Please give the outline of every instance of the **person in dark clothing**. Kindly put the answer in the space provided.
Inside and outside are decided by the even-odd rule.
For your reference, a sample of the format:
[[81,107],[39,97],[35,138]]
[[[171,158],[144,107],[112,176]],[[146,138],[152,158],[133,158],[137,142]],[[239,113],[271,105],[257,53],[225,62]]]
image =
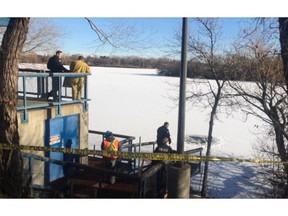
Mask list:
[[[162,163],[162,168],[158,171],[157,176],[157,191],[159,196],[164,193],[164,195],[167,191],[167,162],[163,161],[154,161],[156,160],[152,161],[152,165],[154,165],[158,163]],[[162,145],[159,146],[158,144],[157,148],[154,151],[154,153],[176,153],[176,151],[172,149],[170,145],[169,144],[169,139],[166,137],[165,136],[162,142]]]
[[162,145],[158,146],[157,147],[154,152],[157,153],[175,153],[175,149],[174,151],[169,144],[170,144],[169,139],[170,138],[165,137],[162,142]]
[[167,122],[165,122],[163,126],[159,127],[157,130],[157,141],[156,141],[158,146],[161,146],[163,144],[163,140],[165,137],[168,138],[169,144],[171,144],[170,132],[169,131],[168,126],[169,128],[169,123]]
[[[47,64],[47,68],[50,69],[51,72],[69,72],[69,70],[64,67],[61,61],[63,55],[62,51],[59,50],[55,52],[57,53],[49,59]],[[53,77],[52,80],[52,90],[48,93],[47,98],[48,100],[52,95],[53,99],[53,100],[57,100],[57,93],[59,90],[59,77]]]

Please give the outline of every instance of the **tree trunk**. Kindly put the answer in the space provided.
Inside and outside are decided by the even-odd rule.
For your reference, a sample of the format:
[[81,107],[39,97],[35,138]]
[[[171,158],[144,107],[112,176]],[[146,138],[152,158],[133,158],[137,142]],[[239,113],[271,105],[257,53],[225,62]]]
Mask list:
[[[285,144],[283,132],[284,131],[282,127],[281,129],[280,119],[276,107],[271,107],[271,117],[274,121],[273,125],[275,133],[275,139],[279,155],[281,161],[286,162],[288,161],[288,155],[287,151],[285,147]],[[284,170],[286,178],[285,186],[284,191],[283,198],[287,198],[288,196],[288,165],[286,164],[284,164]]]
[[288,18],[280,18],[278,19],[279,23],[280,43],[281,47],[281,57],[282,57],[284,76],[285,74],[286,85],[287,89],[286,90],[288,94]]
[[[209,127],[208,134],[207,148],[206,155],[208,158],[211,154],[211,149],[213,137],[213,131],[214,121],[217,109],[219,103],[220,97],[221,88],[219,87],[217,95],[216,95],[214,104],[211,112],[210,115]],[[201,192],[201,196],[203,197],[207,197],[208,193],[208,175],[209,165],[209,161],[205,161],[204,171],[203,175],[203,179]]]
[[[25,41],[28,30],[29,18],[11,18],[8,25],[2,41],[0,60],[0,143],[5,143],[11,145],[19,145],[19,139],[17,119],[17,112],[16,108],[18,100],[18,73],[19,57]],[[22,197],[22,160],[20,151],[16,150],[11,151],[9,150],[0,150],[0,193],[10,197]]]

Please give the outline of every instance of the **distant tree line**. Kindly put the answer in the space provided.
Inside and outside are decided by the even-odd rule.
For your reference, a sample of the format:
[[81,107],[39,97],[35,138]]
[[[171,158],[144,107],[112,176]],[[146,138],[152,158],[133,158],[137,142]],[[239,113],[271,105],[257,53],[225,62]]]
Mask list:
[[[176,60],[168,58],[143,58],[135,56],[128,56],[124,57],[114,56],[89,56],[84,59],[90,66],[111,67],[138,68],[158,69],[158,75],[165,76],[180,77],[180,67],[181,63],[180,60]],[[202,62],[193,60],[189,60],[187,66],[187,78],[195,78],[214,79],[209,70],[207,63]],[[229,73],[229,74],[219,71],[218,72],[218,79],[240,80],[251,81],[255,81],[255,77],[246,73],[243,65],[243,70],[239,69],[237,73]],[[21,63],[41,63],[46,64],[51,55],[42,55],[31,52],[27,53],[22,53],[20,60]],[[78,58],[79,54],[74,54],[70,55],[65,55],[62,61],[64,65],[70,65],[70,63]],[[244,56],[231,55],[219,57],[223,60],[232,58],[236,61],[243,61]],[[220,66],[220,70],[222,70]]]
[[[179,76],[180,64],[180,60],[174,60],[167,58],[145,58],[134,56],[118,57],[120,56],[92,56],[92,55],[85,58],[85,60],[90,66],[111,67],[139,68],[157,68],[162,75]],[[42,55],[35,53],[30,52],[28,53],[22,53],[20,60],[21,63],[41,63],[46,64],[51,55]],[[69,55],[65,54],[62,60],[63,65],[69,65],[73,61],[77,59],[79,55],[75,54]]]
[[[135,56],[122,57],[116,56],[89,56],[84,59],[90,66],[113,67],[138,68],[153,68],[158,69],[159,75],[167,76],[171,76],[178,77],[180,73],[180,61],[167,58],[143,58]],[[51,55],[42,55],[31,52],[27,53],[22,53],[20,60],[21,63],[41,63],[46,64]],[[201,76],[206,77],[205,72],[205,65],[198,63],[191,63],[191,61],[188,65],[188,77],[192,78]],[[70,55],[65,55],[63,59],[63,64],[69,65],[70,63],[78,58],[78,54],[74,54]]]

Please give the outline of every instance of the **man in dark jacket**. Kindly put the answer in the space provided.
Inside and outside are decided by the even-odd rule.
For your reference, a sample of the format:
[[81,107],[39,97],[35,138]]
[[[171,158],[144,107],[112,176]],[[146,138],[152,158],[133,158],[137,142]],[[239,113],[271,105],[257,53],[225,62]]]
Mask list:
[[169,127],[169,123],[167,122],[165,122],[163,126],[159,127],[157,130],[157,144],[158,146],[162,146],[163,142],[163,140],[166,136],[168,139],[170,145],[171,143],[170,133],[168,128]]
[[157,153],[176,153],[171,147],[168,143],[169,143],[169,140],[166,136],[163,140],[162,145],[157,147],[154,152]]
[[[173,150],[169,144],[169,139],[166,137],[165,137],[162,142],[162,145],[158,146],[157,147],[154,151],[154,153],[166,153],[170,154],[173,153],[177,153],[177,151]],[[156,164],[160,162],[166,163],[164,162],[166,161],[154,160],[153,159],[152,164]]]
[[[58,50],[54,56],[53,56],[48,60],[47,67],[52,72],[69,72],[69,70],[64,67],[61,61],[61,60],[63,56],[63,52]],[[57,100],[57,93],[59,90],[59,77],[53,77],[52,80],[52,89],[48,94],[47,99],[52,96],[53,98],[53,100]]]
[[[167,193],[167,162],[165,161],[158,161],[154,160],[153,162],[152,160],[152,165],[154,165],[158,163],[162,163],[162,168],[158,171],[157,176],[157,192],[159,196],[161,196],[166,193]],[[176,153],[176,151],[172,149],[170,145],[169,144],[169,140],[166,136],[162,141],[162,145],[157,147],[154,151],[154,153]]]

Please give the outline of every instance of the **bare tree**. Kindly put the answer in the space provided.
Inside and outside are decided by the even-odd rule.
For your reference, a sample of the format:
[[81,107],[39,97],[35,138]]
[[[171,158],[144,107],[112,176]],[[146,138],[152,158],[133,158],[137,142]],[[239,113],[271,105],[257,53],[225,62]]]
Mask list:
[[[11,18],[10,20],[2,41],[0,57],[0,90],[1,88],[0,97],[0,143],[6,143],[10,145],[19,145],[19,139],[17,117],[17,112],[16,108],[18,100],[18,71],[19,57],[26,39],[27,31],[28,33],[29,18]],[[22,162],[20,150],[0,150],[0,193],[13,197],[22,197]]]
[[[224,54],[220,55],[219,54],[218,44],[221,37],[219,24],[217,18],[196,18],[195,21],[199,26],[199,30],[198,34],[193,34],[190,38],[188,49],[192,56],[193,60],[204,63],[207,67],[207,73],[209,73],[212,78],[211,80],[204,79],[201,77],[191,80],[189,86],[190,90],[188,90],[186,98],[189,101],[194,105],[201,106],[206,109],[207,108],[211,109],[209,120],[208,138],[207,145],[206,156],[211,156],[211,148],[213,140],[213,134],[214,122],[217,117],[217,113],[220,106],[225,106],[225,100],[223,100],[226,96],[224,91],[227,81],[224,74],[228,73],[230,66],[230,58],[226,58]],[[208,176],[209,162],[205,161],[201,195],[203,197],[207,197],[208,193]],[[206,88],[197,88],[200,84],[208,86]]]
[[[241,37],[243,39],[235,47],[238,58],[233,71],[236,73],[243,73],[243,77],[247,76],[252,77],[254,82],[248,83],[238,81],[230,82],[231,86],[246,104],[245,107],[242,103],[241,109],[248,115],[253,115],[259,118],[271,127],[269,134],[273,135],[277,149],[277,157],[283,162],[288,162],[287,145],[288,136],[287,123],[288,108],[287,110],[288,98],[286,92],[285,76],[282,72],[283,70],[283,66],[280,55],[276,51],[278,50],[279,46],[276,40],[271,37],[271,33],[274,29],[269,28],[267,21],[260,26],[252,31],[244,31],[245,35]],[[283,163],[281,175],[279,171],[279,176],[278,180],[281,181],[282,192],[281,197],[288,197],[288,165]],[[267,148],[266,148],[266,153],[276,154]]]
[[[153,37],[152,37],[154,33],[147,34],[143,34],[143,30],[140,31],[135,25],[129,25],[120,19],[109,23],[108,28],[103,26],[101,27],[94,23],[97,23],[97,19],[85,17],[91,28],[96,34],[97,38],[94,42],[93,45],[97,50],[102,48],[103,46],[107,47],[111,47],[113,52],[117,50],[124,52],[133,51],[137,53],[146,56],[145,52],[149,49],[150,52],[155,47],[159,46],[153,42]],[[144,35],[149,35],[145,37]]]
[[[229,57],[220,47],[221,35],[220,26],[218,18],[194,18],[193,21],[197,24],[192,28],[190,28],[192,32],[189,36],[188,48],[188,52],[191,57],[190,59],[190,63],[194,62],[199,63],[205,68],[205,73],[206,77],[210,77],[210,80],[202,76],[187,80],[187,90],[186,99],[192,107],[197,107],[205,110],[210,109],[209,118],[209,123],[207,141],[206,156],[211,156],[211,149],[213,141],[213,131],[215,119],[217,119],[217,114],[220,110],[221,107],[225,107],[225,114],[228,110],[231,96],[225,90],[228,86],[228,77],[230,69],[233,65],[233,56]],[[209,161],[205,161],[201,193],[202,197],[208,197],[208,183]],[[178,52],[181,36],[177,31],[172,39],[169,47],[170,51]],[[173,98],[173,100],[178,101],[178,98]],[[197,31],[195,26],[198,27]]]
[[281,54],[283,66],[283,70],[286,82],[287,90],[287,94],[288,92],[288,18],[286,17],[281,17],[278,19],[279,25],[279,37],[281,48]]
[[52,50],[56,50],[60,37],[64,35],[63,28],[61,31],[58,26],[55,25],[51,19],[47,18],[31,18],[31,19],[29,23],[29,29],[25,43],[22,51],[23,53],[34,52],[49,52]]
[[[62,29],[61,29],[53,23],[52,19],[46,18],[31,18],[29,24],[29,30],[27,34],[27,38],[24,45],[23,50],[22,48],[22,53],[28,53],[35,52],[33,53],[42,52],[49,52],[52,50],[58,49],[57,48],[60,37],[65,35],[65,34]],[[1,42],[6,30],[6,27],[0,27],[0,38]]]

